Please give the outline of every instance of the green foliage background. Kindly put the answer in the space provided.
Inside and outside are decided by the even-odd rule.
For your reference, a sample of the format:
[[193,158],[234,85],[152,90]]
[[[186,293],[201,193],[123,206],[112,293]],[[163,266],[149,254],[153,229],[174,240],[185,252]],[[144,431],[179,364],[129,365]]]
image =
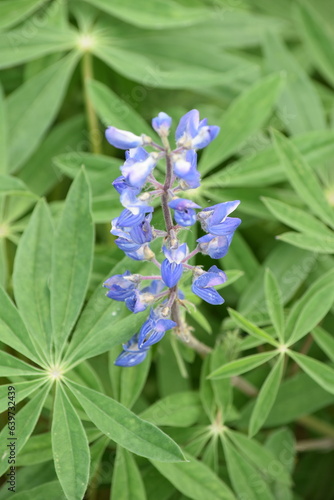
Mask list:
[[[332,477],[334,454],[334,336],[334,266],[334,129],[334,6],[326,0],[280,1],[252,0],[0,0],[0,277],[0,377],[1,437],[0,471],[5,481],[8,464],[7,396],[9,384],[16,390],[17,490],[13,495],[5,482],[0,491],[0,500],[57,499],[168,500],[332,500],[334,496]],[[125,370],[112,365],[122,343],[130,338],[141,324],[146,314],[129,315],[123,304],[106,299],[101,284],[106,277],[128,270],[145,273],[151,266],[122,258],[109,233],[109,222],[122,208],[111,185],[122,162],[121,155],[104,141],[103,132],[106,124],[153,136],[149,121],[162,109],[176,120],[193,107],[222,129],[219,137],[200,156],[202,186],[188,195],[203,206],[240,198],[239,216],[243,219],[227,255],[219,264],[228,274],[224,306],[214,308],[197,300],[187,316],[196,337],[212,349],[205,359],[168,334],[141,366]],[[194,228],[187,236],[192,243],[197,236]],[[210,262],[201,256],[197,262],[207,267]]]

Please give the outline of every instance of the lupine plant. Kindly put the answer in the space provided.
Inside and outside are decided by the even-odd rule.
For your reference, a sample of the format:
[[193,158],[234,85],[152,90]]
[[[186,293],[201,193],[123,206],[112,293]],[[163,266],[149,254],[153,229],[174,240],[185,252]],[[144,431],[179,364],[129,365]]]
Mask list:
[[[120,169],[122,175],[114,179],[113,186],[120,195],[120,201],[124,208],[119,217],[113,219],[111,233],[117,237],[115,243],[130,258],[137,260],[147,260],[154,263],[159,275],[144,276],[126,271],[122,274],[110,277],[103,285],[108,289],[107,296],[111,299],[124,302],[129,310],[135,314],[150,308],[149,316],[140,329],[123,347],[123,351],[115,361],[116,365],[130,367],[142,362],[146,357],[149,347],[160,341],[168,330],[175,329],[176,334],[187,341],[191,333],[183,317],[182,308],[188,307],[179,284],[185,274],[192,274],[192,292],[210,304],[219,305],[225,301],[214,287],[223,284],[227,279],[226,274],[214,264],[207,272],[202,268],[188,263],[199,252],[218,260],[226,255],[236,229],[242,220],[229,216],[239,205],[238,200],[218,204],[204,208],[183,196],[183,191],[200,188],[200,173],[197,168],[197,151],[206,147],[216,138],[220,130],[218,126],[209,126],[206,119],[200,119],[198,110],[193,109],[182,117],[175,131],[176,148],[172,149],[168,138],[172,122],[172,118],[162,111],[152,121],[152,126],[161,138],[162,145],[157,144],[148,136],[135,134],[112,127],[106,129],[106,138],[113,147],[126,150],[126,161]],[[198,220],[206,234],[197,239],[197,246],[190,251],[186,243],[181,243],[182,232],[194,225]],[[157,230],[151,224],[154,209],[150,203],[155,199],[160,200],[165,226],[163,230]],[[148,244],[157,238],[162,238],[162,252],[164,257],[161,264]],[[165,176],[162,184],[155,176],[160,161],[165,162]],[[145,147],[154,151],[149,153]]]

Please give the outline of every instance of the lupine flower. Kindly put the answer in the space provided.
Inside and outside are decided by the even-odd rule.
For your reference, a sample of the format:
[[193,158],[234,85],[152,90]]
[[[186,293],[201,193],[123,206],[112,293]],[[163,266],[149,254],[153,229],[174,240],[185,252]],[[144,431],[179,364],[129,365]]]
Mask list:
[[183,272],[183,266],[181,263],[188,253],[188,248],[185,243],[175,248],[168,249],[165,247],[163,247],[163,251],[165,255],[166,259],[162,262],[161,269],[161,274],[163,282],[170,288],[173,288],[177,284],[181,277]]
[[139,334],[138,341],[138,345],[140,349],[145,348],[154,344],[160,341],[168,330],[178,325],[173,321],[169,319],[163,317],[161,310],[157,308],[156,310],[151,309],[149,317],[142,326]]
[[213,206],[212,207],[208,207],[199,212],[197,216],[201,223],[203,230],[212,234],[217,235],[227,235],[234,232],[241,222],[240,218],[231,218],[227,216],[236,209],[240,202],[238,199],[234,201],[221,203]]
[[148,347],[143,347],[139,350],[138,343],[138,334],[136,334],[125,344],[123,344],[123,350],[121,354],[117,358],[114,363],[115,365],[125,367],[129,367],[137,365],[144,361],[147,355]]
[[176,130],[176,137],[177,145],[190,149],[201,149],[207,146],[210,142],[216,138],[221,128],[217,126],[207,126],[207,119],[199,120],[199,110],[193,109],[183,116],[180,121]]
[[168,203],[169,207],[174,210],[174,218],[177,223],[181,226],[190,226],[196,223],[196,213],[194,208],[202,208],[192,201],[187,199],[177,198]]
[[170,127],[172,122],[172,118],[165,113],[164,112],[160,112],[157,117],[153,118],[152,121],[152,126],[155,131],[162,137],[166,137],[169,135]]
[[224,283],[227,279],[226,274],[214,265],[208,271],[201,274],[195,278],[192,285],[192,289],[193,293],[197,295],[204,300],[209,303],[215,305],[219,305],[224,303],[224,299],[220,295],[213,287]]
[[[115,243],[129,257],[136,260],[148,260],[159,269],[159,274],[150,276],[131,275],[130,271],[110,277],[103,285],[108,289],[107,296],[115,300],[124,301],[127,308],[135,314],[151,307],[150,314],[138,332],[123,346],[123,350],[114,363],[119,366],[135,366],[145,359],[150,346],[160,341],[168,330],[175,327],[182,331],[183,326],[182,311],[178,309],[185,295],[177,286],[184,272],[193,272],[192,292],[209,303],[217,306],[225,301],[214,288],[226,281],[226,274],[215,266],[211,266],[207,272],[188,263],[199,251],[215,259],[223,257],[227,252],[235,230],[240,223],[240,219],[227,216],[238,206],[239,201],[221,203],[201,210],[197,215],[195,210],[202,208],[191,200],[175,197],[175,192],[200,187],[200,174],[197,168],[197,150],[207,146],[217,135],[220,127],[208,125],[206,119],[200,120],[198,110],[192,110],[182,117],[177,127],[176,134],[177,148],[171,151],[168,139],[172,118],[162,111],[152,121],[152,127],[162,139],[162,146],[157,145],[146,135],[137,136],[130,132],[109,127],[106,132],[106,137],[112,145],[121,149],[127,149],[125,162],[121,169],[122,175],[113,181],[113,186],[120,195],[120,201],[124,208],[120,215],[112,221],[111,233],[117,237]],[[195,224],[197,218],[207,234],[197,239],[198,246],[190,255],[186,243],[181,244],[178,235],[182,228]],[[166,225],[165,230],[152,228],[151,223],[153,208],[150,204],[151,198],[162,196],[163,215]],[[169,169],[163,184],[150,175],[158,159],[166,157],[168,169],[172,165],[173,173]],[[149,244],[155,238],[164,238],[163,252],[165,257],[160,265]],[[147,191],[140,193],[146,183],[153,185],[153,192]],[[174,218],[177,226],[174,226],[168,209],[174,210]],[[145,144],[158,151],[150,153],[144,149]],[[169,317],[181,319],[178,324]],[[143,282],[151,281],[149,285],[144,287]]]
[[121,275],[115,275],[109,278],[104,282],[103,286],[108,289],[107,296],[112,299],[118,301],[124,301],[132,294],[135,289],[137,285],[132,281],[126,278],[131,275],[130,271],[126,271]]
[[152,171],[156,165],[158,158],[158,153],[148,153],[143,147],[139,147],[126,151],[126,160],[123,166],[120,168],[125,180],[129,186],[137,188],[142,188],[146,182],[147,178]]
[[197,169],[197,153],[193,150],[188,150],[173,155],[173,169],[174,173],[182,182],[184,189],[194,189],[200,186],[200,174]]
[[138,136],[130,132],[115,128],[116,127],[108,127],[105,133],[106,138],[109,143],[116,148],[121,149],[126,149],[135,148],[144,145],[145,141],[144,140],[144,136]]

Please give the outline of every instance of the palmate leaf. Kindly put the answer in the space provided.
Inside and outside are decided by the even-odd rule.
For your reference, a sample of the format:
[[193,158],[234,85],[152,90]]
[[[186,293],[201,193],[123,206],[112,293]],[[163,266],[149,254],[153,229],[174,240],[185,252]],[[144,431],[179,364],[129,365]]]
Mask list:
[[112,479],[111,500],[146,500],[146,494],[144,484],[139,470],[134,457],[126,450],[118,446],[116,456]]
[[322,221],[334,228],[334,209],[330,206],[325,197],[324,192],[314,172],[294,145],[279,132],[273,131],[274,144],[283,166],[288,179],[297,193],[314,214],[318,215]]
[[284,364],[284,357],[282,354],[277,360],[274,366],[263,384],[257,397],[254,409],[251,417],[249,431],[249,435],[252,436],[257,433],[265,421],[275,401],[283,374]]
[[201,414],[202,407],[199,396],[196,392],[185,392],[181,391],[167,396],[159,400],[141,413],[140,417],[158,426],[184,427],[188,427],[197,422]]
[[216,166],[230,156],[242,146],[250,136],[258,131],[269,117],[275,103],[279,95],[282,84],[282,78],[278,75],[272,75],[261,80],[245,92],[232,103],[218,125],[220,125],[223,132],[218,141],[211,143],[208,148],[204,151],[199,167],[202,174],[207,173]]
[[204,497],[207,500],[235,500],[236,498],[227,485],[208,467],[203,463],[195,459],[192,455],[186,454],[187,462],[179,464],[169,464],[152,461],[153,466],[173,484],[176,489],[192,500],[203,500]]
[[0,377],[22,376],[26,375],[33,376],[43,375],[44,373],[43,371],[29,364],[10,354],[5,351],[0,351]]
[[[22,449],[32,433],[35,427],[41,412],[51,386],[50,383],[46,383],[46,384],[20,411],[16,413],[15,420],[15,424],[16,428],[15,435],[17,437],[16,444],[16,455]],[[2,475],[9,467],[8,458],[10,450],[7,446],[8,442],[8,428],[6,424],[0,434],[1,451],[0,456],[0,474]]]
[[261,329],[238,312],[230,308],[228,310],[231,317],[239,328],[262,341],[267,342],[276,347],[278,346],[278,342],[265,331]]
[[28,187],[24,183],[24,182],[17,178],[9,175],[0,175],[0,195],[10,195],[17,194],[31,196],[36,198],[36,195],[30,191]]
[[67,384],[80,403],[87,415],[98,428],[111,439],[132,452],[145,457],[164,462],[179,462],[184,460],[183,454],[177,444],[170,438],[155,426],[141,419],[118,402],[105,395],[77,384],[68,380]]
[[90,455],[87,437],[83,426],[80,419],[61,385],[57,383],[53,413],[52,428],[52,444],[53,454],[56,472],[61,485],[68,500],[76,500],[83,497],[86,490],[89,477],[89,471]]
[[[73,52],[28,80],[9,96],[7,100],[9,148],[9,159],[11,171],[17,170],[22,164],[32,153],[38,145],[47,129],[52,122],[56,115],[63,99],[68,83],[79,57],[78,54]],[[35,127],[30,127],[33,122]]]
[[330,270],[313,283],[301,298],[293,306],[288,317],[286,327],[286,336],[289,345],[295,343],[313,329],[323,318],[333,305],[334,299],[334,291],[333,286],[334,274],[334,270]]
[[48,285],[51,262],[51,258],[53,227],[53,223],[48,206],[45,201],[41,201],[36,207],[32,215],[24,233],[21,238],[17,251],[15,261],[13,278],[15,297],[19,310],[31,334],[41,347],[46,358],[50,357],[51,349],[50,298]]
[[[40,377],[33,380],[26,381],[22,382],[15,382],[15,393],[16,391],[15,399],[16,405],[23,400],[28,396],[34,392],[42,385],[45,383],[45,379]],[[8,409],[8,388],[9,384],[8,383],[4,385],[0,385],[0,413]]]
[[[231,377],[234,376],[239,375],[258,367],[267,362],[275,356],[277,355],[277,351],[273,351],[265,352],[243,357],[225,364],[218,368],[209,375],[209,378],[215,379]],[[263,340],[262,336],[260,340]]]
[[290,356],[302,369],[310,377],[322,387],[327,391],[334,395],[334,369],[319,361],[315,359],[302,354],[298,353],[294,351],[289,351]]
[[319,95],[308,76],[304,70],[286,48],[279,38],[272,33],[267,33],[263,43],[266,65],[270,71],[286,71],[286,83],[281,96],[278,101],[278,106],[280,110],[280,115],[288,130],[293,134],[297,134],[308,131],[325,129],[326,125],[324,113]]
[[56,350],[59,355],[79,315],[86,293],[91,270],[94,238],[94,230],[90,208],[90,193],[85,174],[82,170],[72,184],[68,194],[63,212],[56,231],[52,254],[51,281],[51,315],[54,341]]

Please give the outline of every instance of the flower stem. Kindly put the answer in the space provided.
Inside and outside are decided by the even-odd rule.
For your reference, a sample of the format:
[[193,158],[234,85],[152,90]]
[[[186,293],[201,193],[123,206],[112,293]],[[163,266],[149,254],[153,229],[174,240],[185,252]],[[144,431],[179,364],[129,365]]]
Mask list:
[[87,122],[88,126],[90,147],[92,152],[96,154],[101,154],[102,151],[101,146],[101,139],[100,135],[98,119],[89,97],[88,92],[88,82],[93,79],[93,70],[92,57],[90,53],[86,51],[83,56],[82,61],[82,76],[84,91],[84,99],[86,111]]

